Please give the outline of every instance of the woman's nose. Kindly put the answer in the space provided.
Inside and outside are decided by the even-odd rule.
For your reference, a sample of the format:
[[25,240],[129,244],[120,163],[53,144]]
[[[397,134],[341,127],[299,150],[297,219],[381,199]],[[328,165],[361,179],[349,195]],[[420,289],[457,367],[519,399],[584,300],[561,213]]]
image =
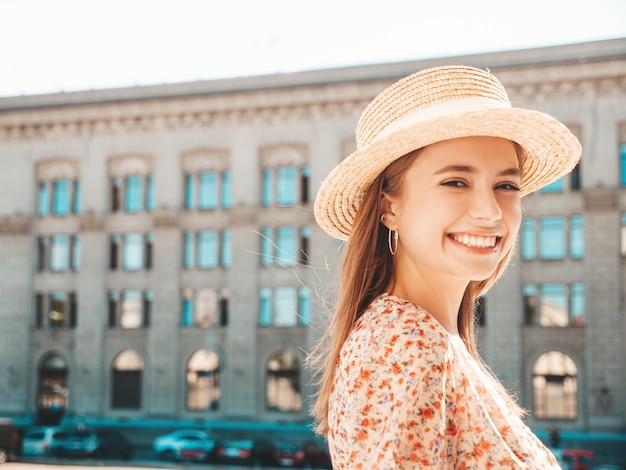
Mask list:
[[491,188],[475,188],[471,199],[470,214],[473,218],[490,222],[499,220],[502,216],[502,211],[494,190]]

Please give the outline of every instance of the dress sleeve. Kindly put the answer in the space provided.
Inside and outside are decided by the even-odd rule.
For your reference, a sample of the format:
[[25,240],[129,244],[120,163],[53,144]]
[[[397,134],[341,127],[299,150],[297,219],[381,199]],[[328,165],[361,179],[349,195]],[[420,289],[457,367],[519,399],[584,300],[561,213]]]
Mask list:
[[415,315],[391,315],[378,317],[364,327],[352,349],[358,351],[352,358],[344,385],[345,414],[342,419],[348,419],[339,428],[344,434],[343,444],[350,453],[346,461],[351,463],[344,468],[383,469],[440,469],[448,467],[449,455],[453,448],[456,431],[454,416],[456,414],[451,354],[447,336],[431,322],[427,322]]

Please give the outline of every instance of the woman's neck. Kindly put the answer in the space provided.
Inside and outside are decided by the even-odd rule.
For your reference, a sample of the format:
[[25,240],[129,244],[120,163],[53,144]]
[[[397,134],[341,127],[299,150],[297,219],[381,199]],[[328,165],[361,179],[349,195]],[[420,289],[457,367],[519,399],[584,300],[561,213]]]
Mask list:
[[425,310],[437,320],[450,334],[459,335],[458,322],[458,314],[461,303],[467,285],[466,281],[438,283],[433,280],[409,283],[402,279],[397,279],[390,287],[388,291],[394,295],[409,301]]

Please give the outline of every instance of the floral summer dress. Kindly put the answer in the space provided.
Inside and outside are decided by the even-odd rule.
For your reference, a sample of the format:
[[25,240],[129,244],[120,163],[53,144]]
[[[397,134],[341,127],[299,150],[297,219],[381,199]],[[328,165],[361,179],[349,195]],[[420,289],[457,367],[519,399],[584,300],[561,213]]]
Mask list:
[[427,312],[411,303],[393,295],[384,294],[373,301],[342,347],[330,400],[328,441],[334,469],[523,469],[536,470],[561,468],[553,455],[494,390],[494,379],[484,372],[470,355],[461,339],[449,333]]

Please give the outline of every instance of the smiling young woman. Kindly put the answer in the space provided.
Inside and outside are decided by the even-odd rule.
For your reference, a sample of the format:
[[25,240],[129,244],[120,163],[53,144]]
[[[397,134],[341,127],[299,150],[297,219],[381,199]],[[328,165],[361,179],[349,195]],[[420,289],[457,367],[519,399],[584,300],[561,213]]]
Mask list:
[[452,66],[424,70],[399,81],[377,96],[362,114],[357,130],[357,150],[336,167],[326,179],[316,197],[315,216],[320,226],[330,235],[347,241],[343,255],[338,301],[332,321],[310,360],[319,370],[319,391],[313,411],[319,432],[327,436],[334,469],[493,468],[546,469],[559,468],[554,457],[523,423],[523,412],[478,356],[474,335],[474,301],[502,275],[513,253],[520,223],[522,196],[552,182],[573,169],[581,153],[580,144],[564,125],[546,114],[512,107],[500,82],[490,73],[470,67]]

